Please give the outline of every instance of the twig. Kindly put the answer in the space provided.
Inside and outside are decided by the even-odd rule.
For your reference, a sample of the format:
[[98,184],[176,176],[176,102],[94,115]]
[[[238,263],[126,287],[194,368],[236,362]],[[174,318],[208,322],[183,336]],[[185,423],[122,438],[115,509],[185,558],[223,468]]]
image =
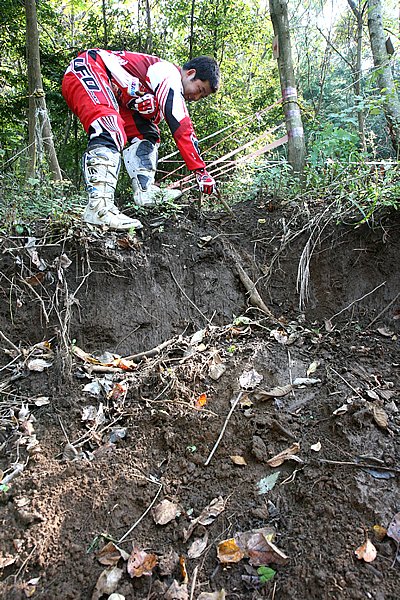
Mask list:
[[339,461],[324,459],[316,459],[320,462],[334,465],[343,466],[353,466],[359,468],[367,468],[377,470],[382,470],[396,473],[400,473],[400,469],[394,467],[390,467],[378,465],[364,464],[351,461]]
[[123,542],[130,534],[139,524],[152,508],[161,492],[163,485],[163,484],[155,480],[146,478],[146,479],[152,483],[159,485],[159,488],[156,494],[151,503],[145,511],[141,516],[132,526],[117,542],[118,544]]
[[190,596],[190,600],[193,600],[196,582],[197,580],[198,568],[200,567],[196,566],[193,572],[192,579],[191,589]]
[[[329,320],[331,320],[350,308],[355,304],[361,301],[365,298],[373,293],[381,287],[385,285],[387,281],[384,281],[379,285],[372,290],[361,297],[353,301],[347,306],[332,316]],[[376,318],[379,318],[380,314],[379,316]]]
[[329,367],[329,370],[336,374],[351,390],[361,398],[364,400],[363,396],[343,377],[332,367]]
[[220,442],[224,434],[225,430],[234,410],[242,396],[243,396],[243,391],[241,391],[238,395],[231,408],[226,418],[218,438],[205,463],[204,463],[206,467],[210,463],[211,459],[219,445]]
[[369,328],[386,312],[394,303],[399,297],[400,295],[400,291],[395,297],[372,321],[368,324],[367,328]]
[[175,283],[180,290],[181,292],[190,303],[199,313],[209,324],[211,324],[211,320],[206,316],[188,296],[178,282],[175,277],[171,269],[170,268],[170,272],[173,279]]
[[124,360],[131,360],[135,362],[140,362],[141,359],[145,357],[152,357],[160,353],[163,349],[177,341],[176,336],[162,343],[154,348],[147,351],[124,357]]
[[40,302],[42,306],[43,315],[44,315],[47,325],[49,322],[49,318],[43,299],[29,283],[21,277],[19,277],[21,282],[25,284],[32,292]]
[[0,330],[0,337],[6,342],[15,350],[20,354],[20,351],[18,347],[10,340],[6,337],[4,333]]

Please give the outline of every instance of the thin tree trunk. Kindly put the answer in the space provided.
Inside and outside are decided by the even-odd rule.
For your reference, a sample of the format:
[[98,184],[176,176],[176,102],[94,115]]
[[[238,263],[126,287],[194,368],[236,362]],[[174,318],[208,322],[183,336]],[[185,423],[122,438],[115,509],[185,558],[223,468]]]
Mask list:
[[348,0],[348,3],[357,20],[357,43],[356,64],[354,72],[354,85],[355,101],[357,108],[357,113],[359,134],[362,151],[366,152],[367,148],[365,134],[365,116],[364,111],[361,106],[361,86],[362,64],[362,46],[363,24],[363,17],[367,2],[362,6],[357,7],[357,6],[354,0]]
[[40,63],[39,40],[35,0],[25,0],[26,22],[26,38],[28,73],[29,105],[29,149],[27,175],[33,177],[36,175],[39,160],[42,147],[46,153],[51,173],[54,180],[61,180],[62,176],[54,146],[50,121],[49,120],[43,88]]
[[102,0],[102,6],[103,26],[103,32],[104,36],[103,41],[103,47],[106,48],[108,47],[108,30],[107,26],[106,5],[106,0]]
[[378,82],[383,100],[383,104],[384,112],[393,146],[398,156],[400,149],[400,101],[395,86],[388,55],[386,49],[385,36],[382,19],[382,5],[380,0],[368,0],[368,26],[373,57],[375,66],[378,70]]
[[287,4],[287,0],[269,0],[270,12],[275,35],[278,42],[278,55],[277,59],[281,85],[285,118],[288,137],[288,160],[295,173],[301,174],[304,168],[305,158],[305,145],[304,134],[300,110],[297,98],[297,92],[293,65],[288,15]]
[[192,0],[191,8],[190,23],[190,28],[189,49],[189,59],[190,61],[193,57],[193,53],[194,33],[194,20],[195,4],[195,0]]
[[151,19],[151,11],[150,4],[149,0],[145,0],[146,6],[146,26],[147,32],[146,37],[145,52],[149,54],[153,53],[152,52],[152,33],[151,28],[152,30]]

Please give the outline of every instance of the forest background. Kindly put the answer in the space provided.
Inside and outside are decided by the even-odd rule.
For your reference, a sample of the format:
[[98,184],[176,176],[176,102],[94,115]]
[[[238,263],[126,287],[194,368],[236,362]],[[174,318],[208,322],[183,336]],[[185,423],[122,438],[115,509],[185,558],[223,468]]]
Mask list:
[[[280,2],[288,8],[293,62],[306,144],[306,162],[302,178],[294,177],[283,146],[271,152],[249,159],[256,150],[286,134],[277,61],[273,54],[274,33],[270,16],[270,3],[263,0],[69,0],[65,2],[51,0],[35,2],[40,40],[40,60],[45,98],[63,183],[52,182],[40,142],[34,173],[29,169],[29,71],[26,50],[30,32],[26,25],[26,1],[2,0],[0,39],[0,208],[3,228],[17,227],[27,219],[50,214],[58,218],[66,209],[84,205],[80,166],[80,158],[86,146],[86,135],[74,116],[69,111],[61,95],[61,80],[70,60],[84,49],[94,47],[130,50],[154,54],[180,65],[190,57],[202,54],[214,56],[220,64],[223,80],[221,90],[207,99],[189,106],[206,163],[232,153],[220,166],[217,177],[225,197],[233,202],[266,194],[277,198],[334,200],[342,215],[351,210],[359,220],[368,220],[383,206],[398,207],[399,192],[397,151],[385,119],[385,106],[389,93],[380,83],[380,68],[374,66],[368,28],[369,2],[347,0],[316,0]],[[381,3],[389,66],[396,86],[399,80],[399,6],[394,0]],[[167,182],[179,180],[187,174],[170,134],[163,125],[159,179]],[[127,201],[129,183],[125,175],[120,184],[120,196]],[[40,139],[40,131],[36,131],[36,144]]]

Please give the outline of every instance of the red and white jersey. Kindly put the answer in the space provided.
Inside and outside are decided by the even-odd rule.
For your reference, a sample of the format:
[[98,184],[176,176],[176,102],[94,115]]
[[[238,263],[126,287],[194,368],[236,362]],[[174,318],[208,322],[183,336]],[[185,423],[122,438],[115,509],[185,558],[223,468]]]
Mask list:
[[197,138],[189,115],[184,97],[180,69],[171,63],[154,56],[126,51],[93,50],[103,62],[113,86],[118,102],[125,106],[140,93],[151,93],[156,96],[159,107],[159,114],[152,121],[156,123],[165,118],[180,152],[189,170],[204,169],[205,164],[200,155]]

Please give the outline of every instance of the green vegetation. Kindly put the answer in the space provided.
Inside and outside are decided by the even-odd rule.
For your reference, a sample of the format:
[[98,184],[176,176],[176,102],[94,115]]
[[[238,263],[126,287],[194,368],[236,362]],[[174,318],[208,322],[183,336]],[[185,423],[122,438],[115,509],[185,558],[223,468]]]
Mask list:
[[[54,0],[37,4],[40,38],[42,76],[57,154],[65,181],[60,184],[51,183],[41,154],[36,177],[26,180],[28,87],[25,51],[25,16],[22,4],[4,0],[0,22],[0,86],[0,214],[2,231],[11,231],[38,218],[50,218],[59,222],[77,214],[84,202],[79,160],[86,145],[86,135],[69,111],[61,95],[60,84],[68,63],[80,50],[91,47],[123,48],[157,54],[178,64],[187,60],[189,53],[213,55],[220,62],[224,85],[219,93],[189,107],[207,164],[255,140],[254,144],[233,155],[216,174],[224,199],[231,204],[255,198],[268,208],[268,203],[313,200],[331,205],[338,215],[352,215],[352,222],[369,221],[378,210],[385,207],[398,208],[400,187],[397,159],[383,113],[385,91],[378,86],[379,70],[373,68],[365,13],[361,48],[362,70],[357,72],[357,31],[355,15],[345,4],[334,23],[320,20],[324,3],[308,0],[299,12],[297,3],[289,1],[289,14],[300,105],[307,142],[307,162],[303,179],[294,178],[286,159],[285,146],[234,165],[229,163],[252,153],[285,133],[282,105],[267,110],[281,95],[277,64],[272,54],[273,32],[267,4],[258,0],[196,0],[191,20],[191,5],[181,0],[160,0],[146,13],[144,3],[111,0],[94,3],[78,0],[61,3]],[[169,161],[160,164],[159,180],[175,181],[187,173],[178,154]],[[396,2],[384,2],[384,24],[389,32],[397,30]],[[160,158],[176,150],[172,137],[163,124]],[[390,60],[396,84],[400,73],[397,55],[397,37],[390,35],[396,51]],[[129,185],[126,177],[121,179],[118,190],[124,205],[129,204]],[[168,203],[161,212],[165,217],[179,208]],[[360,113],[364,121],[364,132],[360,133]],[[279,131],[267,132],[281,124]]]

